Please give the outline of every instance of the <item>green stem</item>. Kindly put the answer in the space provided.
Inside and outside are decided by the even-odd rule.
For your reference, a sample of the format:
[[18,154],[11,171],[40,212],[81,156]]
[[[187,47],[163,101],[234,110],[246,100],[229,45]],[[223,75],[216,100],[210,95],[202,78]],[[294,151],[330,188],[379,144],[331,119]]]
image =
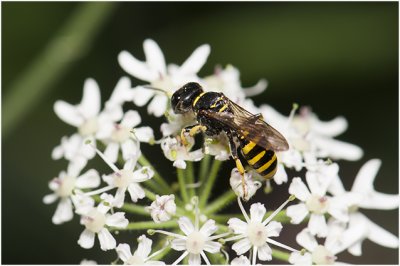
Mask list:
[[282,251],[272,248],[272,257],[279,260],[286,262],[288,262],[290,255],[290,253]]
[[218,160],[214,160],[212,166],[209,177],[207,179],[203,185],[203,189],[200,193],[199,201],[199,205],[200,209],[203,209],[206,204],[210,194],[216,178],[222,162]]
[[216,212],[217,211],[222,209],[232,202],[237,198],[236,194],[231,190],[229,190],[227,191],[219,197],[209,204],[207,206],[203,212],[206,215],[208,215]]
[[144,188],[145,196],[152,201],[156,200],[156,195],[152,192]]
[[173,192],[171,188],[167,183],[165,180],[147,159],[143,154],[139,157],[138,162],[143,166],[147,166],[151,167],[154,172],[154,175],[152,179],[159,184],[164,191],[163,195],[167,193],[172,194]]
[[[194,175],[194,171],[193,162],[191,161],[187,161],[187,167],[186,171],[187,177],[187,184],[189,185],[193,185],[195,182]],[[191,186],[187,187],[187,188],[189,195],[189,197],[190,199],[195,196],[195,188]]]
[[[171,247],[169,246],[168,247],[167,246],[164,250],[150,259],[153,261],[158,261],[162,259],[168,254],[171,249]],[[158,250],[157,248],[156,250]]]
[[157,229],[168,228],[177,228],[178,224],[175,220],[171,220],[166,222],[156,223],[153,221],[145,221],[129,223],[127,227],[123,228],[112,228],[109,230],[116,231],[137,230]]
[[206,174],[209,170],[210,165],[211,157],[210,155],[206,154],[202,160],[201,162],[199,175],[198,177],[198,181],[202,184],[204,184],[204,182],[207,176],[207,174]]
[[135,204],[125,203],[121,208],[121,210],[131,213],[140,215],[149,216],[150,216],[150,213],[147,211],[146,211],[144,206],[139,205]]
[[177,168],[177,174],[180,190],[181,196],[184,202],[187,203],[189,202],[189,197],[185,181],[185,170]]
[[115,7],[114,3],[81,3],[76,9],[60,30],[44,48],[41,52],[24,70],[11,84],[6,90],[7,94],[3,98],[3,109],[8,111],[3,113],[2,128],[3,138],[8,136],[22,120],[24,116],[30,114],[33,108],[41,102],[48,91],[56,88],[55,83],[61,79],[66,72],[75,65],[75,63],[90,51],[92,44],[96,42],[96,36],[112,13]]

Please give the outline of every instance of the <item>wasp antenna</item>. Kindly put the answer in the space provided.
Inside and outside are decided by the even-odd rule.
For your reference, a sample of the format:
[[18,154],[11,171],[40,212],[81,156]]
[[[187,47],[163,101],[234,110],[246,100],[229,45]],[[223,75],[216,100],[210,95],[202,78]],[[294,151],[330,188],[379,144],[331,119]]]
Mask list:
[[165,90],[159,88],[151,87],[153,86],[143,85],[145,86],[141,86],[145,88],[154,90],[159,91],[163,93],[168,94]]

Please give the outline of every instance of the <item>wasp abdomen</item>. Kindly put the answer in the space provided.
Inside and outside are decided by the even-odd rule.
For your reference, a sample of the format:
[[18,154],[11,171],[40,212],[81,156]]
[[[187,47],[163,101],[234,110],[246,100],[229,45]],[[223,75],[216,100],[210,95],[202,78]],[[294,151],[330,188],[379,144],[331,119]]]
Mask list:
[[254,142],[243,138],[244,139],[239,139],[241,148],[242,154],[247,161],[250,166],[254,169],[262,176],[267,179],[271,178],[275,175],[277,168],[277,159],[276,155],[274,151],[265,149],[258,145]]

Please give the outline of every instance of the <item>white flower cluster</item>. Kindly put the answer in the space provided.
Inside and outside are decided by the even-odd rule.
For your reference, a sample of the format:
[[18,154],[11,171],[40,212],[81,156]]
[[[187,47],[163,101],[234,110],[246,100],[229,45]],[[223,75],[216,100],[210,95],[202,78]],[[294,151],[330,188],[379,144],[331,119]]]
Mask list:
[[[298,112],[296,104],[287,118],[265,103],[258,108],[249,97],[262,93],[268,84],[263,79],[252,87],[243,88],[240,81],[239,71],[231,65],[224,68],[216,67],[214,74],[201,78],[197,74],[206,61],[210,52],[210,45],[199,46],[182,65],[167,64],[159,46],[153,40],[147,39],[143,44],[145,61],[139,60],[126,51],[119,53],[118,60],[122,69],[145,84],[132,87],[129,77],[121,77],[102,109],[99,86],[94,79],[87,79],[84,84],[82,101],[75,105],[60,100],[55,103],[54,110],[58,117],[66,123],[76,128],[76,133],[62,137],[60,145],[54,148],[52,158],[56,160],[63,158],[68,161],[67,169],[49,182],[49,187],[54,193],[45,196],[43,200],[46,205],[60,200],[52,219],[54,224],[59,224],[72,220],[74,213],[80,217],[80,221],[84,228],[77,242],[82,248],[93,248],[97,234],[101,250],[115,250],[121,263],[128,264],[165,264],[160,260],[171,250],[182,252],[172,264],[185,263],[196,265],[207,263],[255,264],[259,261],[270,261],[273,257],[295,264],[331,264],[335,262],[339,253],[345,250],[356,256],[362,255],[361,244],[366,238],[385,247],[398,248],[399,239],[367,218],[359,209],[396,209],[399,205],[399,196],[381,193],[374,190],[373,183],[381,163],[378,159],[369,160],[359,172],[350,191],[346,191],[339,176],[339,165],[332,160],[359,160],[363,154],[362,148],[334,139],[347,129],[347,121],[342,116],[324,123],[307,107],[301,107]],[[236,168],[232,169],[230,183],[232,189],[213,201],[207,202],[220,162],[230,159],[230,149],[225,134],[205,139],[201,149],[192,150],[196,140],[187,135],[188,144],[181,142],[181,128],[195,124],[196,120],[191,114],[174,114],[170,106],[170,96],[188,81],[201,83],[205,90],[222,92],[231,100],[254,114],[262,114],[266,122],[281,132],[289,144],[289,151],[277,152],[278,168],[273,180],[278,186],[289,181],[288,172],[305,173],[305,178],[293,177],[290,182],[287,201],[271,213],[267,213],[263,203],[252,203],[249,218],[240,199],[249,200],[261,186],[260,176],[250,169],[242,176]],[[179,192],[173,184],[173,178],[163,179],[168,173],[158,173],[142,153],[140,144],[160,145],[160,154],[151,158],[158,161],[162,154],[177,168]],[[123,243],[117,244],[115,230],[138,230],[149,229],[148,234],[168,237],[158,239],[157,250],[151,254],[153,241],[145,235],[140,236],[133,255],[129,244]],[[302,250],[297,250],[273,239],[279,236],[288,216],[292,224],[306,224],[295,238]],[[133,103],[139,107],[147,106],[147,113],[156,117],[166,116],[158,130],[142,124],[140,113],[135,110],[124,110],[124,103]],[[218,211],[237,196],[243,218],[219,216]],[[98,171],[90,168],[90,161],[97,155],[108,165],[111,171],[100,176]],[[230,247],[239,257],[230,260],[225,248],[230,241],[237,241]],[[193,162],[202,161],[197,181],[194,177]],[[271,245],[282,248],[292,253],[275,252]],[[160,130],[163,138],[155,141],[154,132]],[[299,202],[284,208],[295,197]],[[148,221],[138,221],[137,217],[150,217]],[[325,238],[324,246],[320,244],[318,238]],[[244,179],[247,195],[241,188]],[[214,164],[210,169],[210,160],[213,156]],[[170,227],[171,231],[161,230]]]

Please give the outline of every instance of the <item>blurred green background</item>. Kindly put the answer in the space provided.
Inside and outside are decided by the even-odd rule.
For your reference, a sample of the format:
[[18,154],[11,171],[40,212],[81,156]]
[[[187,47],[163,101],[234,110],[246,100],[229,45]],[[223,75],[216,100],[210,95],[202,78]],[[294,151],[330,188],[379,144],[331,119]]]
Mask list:
[[[116,256],[114,252],[98,252],[98,243],[93,250],[83,250],[76,243],[82,229],[78,219],[60,226],[52,225],[51,220],[56,205],[45,206],[42,202],[43,196],[49,193],[47,182],[67,166],[65,161],[51,161],[50,153],[63,136],[72,134],[74,129],[60,121],[53,112],[53,104],[58,98],[75,104],[80,101],[84,79],[91,76],[99,82],[103,99],[107,99],[119,78],[125,74],[118,65],[117,56],[121,50],[128,50],[137,57],[143,59],[142,43],[145,38],[152,38],[161,46],[169,63],[182,63],[197,46],[208,42],[212,49],[209,59],[201,71],[199,76],[211,75],[215,64],[232,64],[240,69],[243,86],[254,85],[260,77],[269,80],[268,91],[254,99],[257,104],[267,102],[285,114],[289,113],[293,102],[311,106],[323,121],[342,115],[348,119],[349,128],[339,139],[358,145],[365,150],[364,158],[356,162],[340,162],[340,174],[348,190],[360,167],[369,159],[380,158],[383,162],[375,184],[378,191],[394,194],[398,192],[398,2],[375,2],[353,3],[336,2],[314,3],[280,3],[268,2],[234,3],[219,2],[215,3],[138,3],[30,3],[2,2],[2,252],[2,264],[77,264],[82,258],[95,259],[101,263],[107,263]],[[356,258],[344,253],[340,260],[353,263],[398,264],[398,250],[383,248],[368,241],[364,242],[362,258]],[[398,236],[398,210],[390,211],[363,211],[373,220]],[[164,160],[156,166],[162,172],[166,169],[171,169],[169,161]],[[286,196],[287,187],[283,186],[271,194]],[[284,244],[293,241],[294,233],[286,233]],[[154,127],[162,121],[145,117]],[[268,210],[282,201],[278,201],[266,203]],[[223,189],[227,189],[227,179],[220,178]],[[233,163],[225,163],[225,176]],[[153,147],[145,150],[160,152],[159,148]]]

